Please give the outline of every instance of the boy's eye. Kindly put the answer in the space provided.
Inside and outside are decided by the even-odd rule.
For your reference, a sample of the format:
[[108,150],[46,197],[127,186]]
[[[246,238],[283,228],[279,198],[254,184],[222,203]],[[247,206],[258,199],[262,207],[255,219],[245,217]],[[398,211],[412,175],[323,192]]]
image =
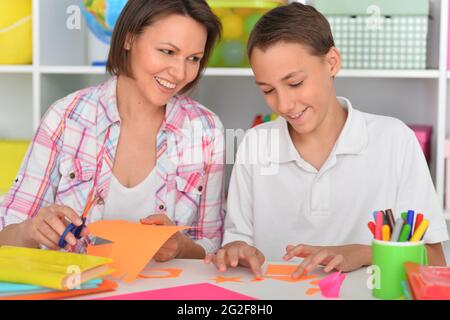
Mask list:
[[271,93],[271,91],[272,93],[274,89],[271,89],[267,90],[263,90],[263,93],[266,95]]
[[303,81],[300,81],[300,82],[292,84],[289,84],[289,86],[295,88],[301,86],[303,83]]

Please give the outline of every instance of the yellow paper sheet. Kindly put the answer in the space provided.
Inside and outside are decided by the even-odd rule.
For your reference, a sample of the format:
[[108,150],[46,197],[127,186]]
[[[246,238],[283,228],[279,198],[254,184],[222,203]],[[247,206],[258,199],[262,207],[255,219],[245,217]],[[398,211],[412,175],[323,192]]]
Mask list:
[[68,289],[63,286],[64,280],[73,275],[86,272],[97,267],[111,263],[111,259],[100,257],[56,251],[17,247],[3,246],[0,249],[0,281],[28,284],[36,285],[59,290],[63,290]]

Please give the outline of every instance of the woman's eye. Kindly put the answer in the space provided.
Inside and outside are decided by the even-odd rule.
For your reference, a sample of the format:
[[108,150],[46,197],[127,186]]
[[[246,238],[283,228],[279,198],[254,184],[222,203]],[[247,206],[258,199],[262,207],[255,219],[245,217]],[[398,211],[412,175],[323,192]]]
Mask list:
[[202,59],[200,57],[194,56],[195,57],[190,57],[189,60],[193,62],[198,62]]
[[266,94],[266,95],[271,93],[272,91],[273,93],[273,89],[268,89],[270,90],[263,90],[263,93]]
[[173,51],[168,49],[161,49],[160,51],[164,53],[164,54],[168,54],[169,55],[173,54]]

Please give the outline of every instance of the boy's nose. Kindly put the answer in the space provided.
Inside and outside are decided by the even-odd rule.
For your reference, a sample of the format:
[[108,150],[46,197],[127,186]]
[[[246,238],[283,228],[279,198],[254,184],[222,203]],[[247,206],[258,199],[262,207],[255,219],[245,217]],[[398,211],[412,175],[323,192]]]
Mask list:
[[291,114],[295,108],[295,103],[289,99],[285,98],[286,99],[282,99],[280,98],[278,102],[277,109],[279,113],[284,115]]

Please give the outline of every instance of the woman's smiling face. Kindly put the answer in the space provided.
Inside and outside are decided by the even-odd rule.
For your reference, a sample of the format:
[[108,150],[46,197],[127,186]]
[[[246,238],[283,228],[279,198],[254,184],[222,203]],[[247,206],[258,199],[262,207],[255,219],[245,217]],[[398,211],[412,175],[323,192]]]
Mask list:
[[197,77],[204,52],[207,39],[207,31],[205,27],[190,17],[176,14],[171,14],[158,20],[144,29],[142,33],[136,36],[133,42],[127,41],[124,48],[130,51],[130,67],[132,76],[140,93],[151,105],[164,106],[169,100]]

